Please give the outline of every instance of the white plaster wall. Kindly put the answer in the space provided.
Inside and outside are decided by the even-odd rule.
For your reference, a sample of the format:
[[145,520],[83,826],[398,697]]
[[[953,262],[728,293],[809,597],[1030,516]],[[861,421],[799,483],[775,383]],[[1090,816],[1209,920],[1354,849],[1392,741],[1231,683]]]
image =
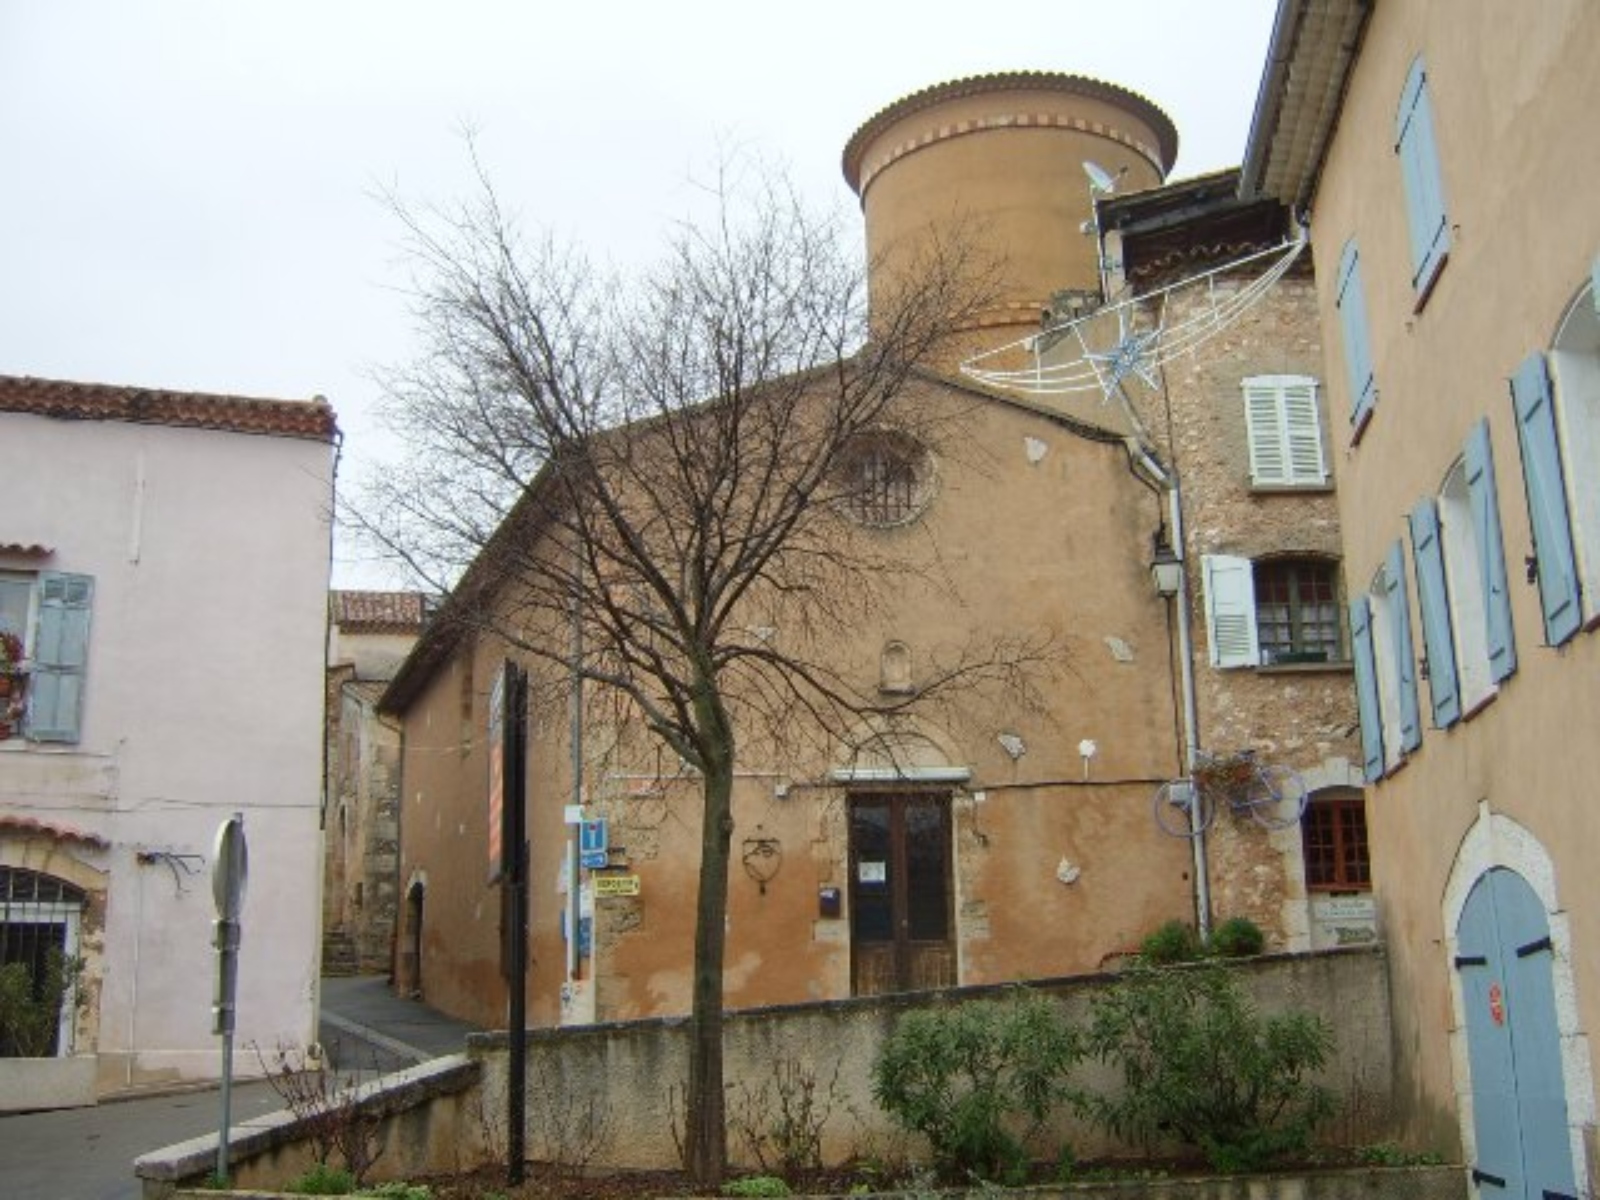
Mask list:
[[[13,746],[0,750],[0,804],[39,819],[93,830],[112,842],[99,1046],[102,1090],[217,1073],[220,1042],[211,1032],[212,979],[210,859],[216,828],[229,813],[243,812],[251,859],[240,974],[238,1045],[314,1037],[321,837],[318,824],[332,453],[327,443],[115,422],[67,422],[9,413],[0,417],[0,458],[8,483],[7,539],[51,546],[48,560],[0,560],[0,566],[91,573],[95,586],[81,741],[76,747]],[[109,787],[82,788],[86,762]],[[243,1052],[238,1069],[254,1068],[253,1055]]]

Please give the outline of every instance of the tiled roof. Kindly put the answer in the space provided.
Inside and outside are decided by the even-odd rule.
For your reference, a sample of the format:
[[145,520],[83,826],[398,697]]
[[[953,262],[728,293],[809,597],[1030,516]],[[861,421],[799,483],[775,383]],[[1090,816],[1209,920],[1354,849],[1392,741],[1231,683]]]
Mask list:
[[0,375],[0,412],[19,412],[66,420],[123,421],[332,442],[337,433],[335,414],[326,400],[292,401],[157,390],[126,386],[94,384]]
[[332,619],[344,632],[417,632],[423,627],[425,617],[424,596],[417,592],[350,591],[332,591],[331,596]]
[[36,543],[0,542],[0,553],[15,555],[23,557],[47,557],[54,553],[51,547]]
[[95,848],[106,848],[109,844],[105,838],[94,832],[86,831],[70,825],[49,823],[33,818],[0,812],[0,830],[24,837],[37,835],[63,841],[76,841]]

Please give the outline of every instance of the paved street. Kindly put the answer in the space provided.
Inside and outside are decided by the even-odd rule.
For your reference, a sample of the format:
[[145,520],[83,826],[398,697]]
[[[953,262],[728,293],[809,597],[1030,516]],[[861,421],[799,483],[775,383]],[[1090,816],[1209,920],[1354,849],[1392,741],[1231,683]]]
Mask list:
[[[0,1195],[9,1200],[132,1200],[140,1195],[131,1162],[146,1151],[216,1131],[220,1118],[220,1092],[212,1089],[110,1102],[91,1108],[0,1117]],[[393,996],[381,976],[324,979],[320,1036],[340,1071],[390,1071],[461,1049],[470,1027],[415,1002]],[[256,1082],[237,1085],[233,1095],[233,1121],[236,1126],[282,1107],[268,1084]],[[249,1052],[241,1049],[235,1057],[242,1067]]]

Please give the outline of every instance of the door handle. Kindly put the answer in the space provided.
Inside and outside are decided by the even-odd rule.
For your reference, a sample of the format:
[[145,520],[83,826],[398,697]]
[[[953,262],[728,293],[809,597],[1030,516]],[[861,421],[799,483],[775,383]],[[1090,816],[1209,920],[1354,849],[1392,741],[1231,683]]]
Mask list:
[[1502,1177],[1491,1174],[1474,1167],[1471,1172],[1472,1181],[1476,1184],[1487,1183],[1502,1189],[1506,1187],[1506,1180]]

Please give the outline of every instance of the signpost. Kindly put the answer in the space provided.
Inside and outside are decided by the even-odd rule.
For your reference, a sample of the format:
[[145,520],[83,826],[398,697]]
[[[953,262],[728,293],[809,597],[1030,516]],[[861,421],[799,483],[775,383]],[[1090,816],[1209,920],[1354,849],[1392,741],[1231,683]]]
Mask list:
[[222,1036],[222,1110],[215,1174],[224,1181],[230,1177],[231,1092],[238,964],[242,912],[248,877],[248,855],[242,814],[237,813],[219,827],[213,859],[212,887],[217,918],[214,924],[213,945],[219,954],[214,1007],[214,1032]]
[[[528,925],[528,855],[526,820],[526,740],[528,685],[526,672],[508,659],[494,693],[499,701],[491,705],[491,813],[503,820],[499,879],[507,894],[504,909],[507,931],[504,969],[509,991],[508,1135],[508,1183],[513,1186],[523,1183],[525,1166],[526,1040],[526,986]],[[491,881],[497,864],[491,861]],[[491,838],[496,823],[491,819]]]

